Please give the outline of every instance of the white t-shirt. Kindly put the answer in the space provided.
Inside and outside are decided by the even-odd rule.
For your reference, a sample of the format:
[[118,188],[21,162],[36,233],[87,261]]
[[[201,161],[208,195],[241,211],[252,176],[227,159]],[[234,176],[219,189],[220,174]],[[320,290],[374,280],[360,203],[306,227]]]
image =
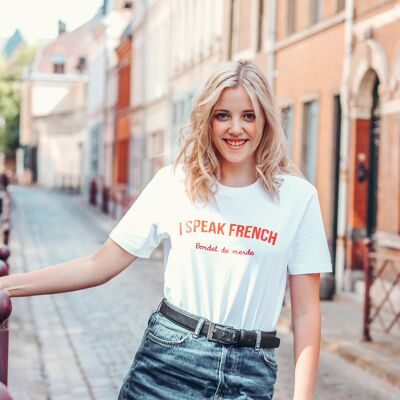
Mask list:
[[299,274],[333,272],[316,188],[302,177],[281,174],[282,181],[279,204],[269,196],[259,181],[245,187],[230,187],[217,183],[218,191],[214,199],[207,204],[199,201],[194,206],[185,192],[183,167],[179,166],[174,174],[172,166],[168,165],[159,170],[111,233],[110,238],[131,254],[147,259],[162,240],[164,247],[164,295],[170,303],[189,312],[206,318],[216,323],[246,329],[274,330],[281,310],[287,278],[287,274]]

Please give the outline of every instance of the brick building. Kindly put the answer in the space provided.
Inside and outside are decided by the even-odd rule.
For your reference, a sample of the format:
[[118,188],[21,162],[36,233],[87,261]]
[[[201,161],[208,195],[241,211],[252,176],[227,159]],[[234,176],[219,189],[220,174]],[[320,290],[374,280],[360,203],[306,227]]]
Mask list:
[[59,25],[59,36],[41,49],[33,64],[26,72],[21,85],[20,143],[23,156],[23,167],[18,178],[21,183],[38,183],[46,187],[66,187],[76,189],[81,186],[83,157],[82,150],[86,121],[85,91],[87,80],[85,73],[86,61],[85,55],[88,41],[95,22],[90,21],[73,31],[67,33],[63,24]]
[[[133,46],[140,46],[143,51],[133,54],[133,68],[137,75],[132,87],[134,97],[132,101],[138,111],[141,106],[141,116],[133,126],[133,136],[139,128],[147,145],[142,147],[147,151],[150,138],[150,124],[163,120],[164,163],[171,161],[176,151],[177,130],[187,122],[192,100],[202,83],[218,62],[229,59],[252,59],[263,69],[278,99],[289,144],[289,155],[318,189],[326,232],[335,266],[337,289],[353,290],[362,277],[361,262],[364,247],[363,238],[373,237],[377,250],[396,254],[400,249],[400,187],[399,170],[400,164],[399,123],[400,107],[399,84],[400,68],[399,1],[337,0],[294,0],[280,1],[266,0],[172,1],[160,1],[138,2],[148,11],[142,12],[142,22],[140,34],[133,32]],[[143,87],[141,74],[158,78],[161,86],[166,88],[162,112],[156,101],[142,101]],[[144,66],[159,65],[163,61],[167,75],[151,75]],[[165,36],[169,34],[168,49],[171,58],[163,56],[165,49]],[[158,30],[166,35],[152,34],[155,19],[159,24]],[[164,21],[156,15],[169,15],[169,21]],[[150,170],[141,181],[143,185],[151,175]],[[143,86],[149,90],[151,81]],[[144,41],[147,49],[143,53]]]
[[116,49],[118,59],[117,66],[117,102],[115,116],[115,139],[113,163],[113,174],[112,191],[114,200],[117,206],[122,209],[115,214],[120,214],[127,207],[129,177],[130,133],[130,105],[131,83],[132,36],[131,35],[132,24],[129,23],[122,36],[119,44]]

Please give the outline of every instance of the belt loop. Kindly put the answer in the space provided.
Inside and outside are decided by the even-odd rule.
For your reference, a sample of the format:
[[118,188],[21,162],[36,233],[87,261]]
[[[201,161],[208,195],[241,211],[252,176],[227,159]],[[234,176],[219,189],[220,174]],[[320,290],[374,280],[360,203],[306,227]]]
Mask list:
[[204,318],[200,318],[197,323],[195,330],[192,335],[193,335],[193,337],[197,339],[199,336],[201,330],[205,321],[205,319]]
[[256,338],[255,351],[259,351],[260,350],[261,338],[261,332],[260,330],[256,330]]

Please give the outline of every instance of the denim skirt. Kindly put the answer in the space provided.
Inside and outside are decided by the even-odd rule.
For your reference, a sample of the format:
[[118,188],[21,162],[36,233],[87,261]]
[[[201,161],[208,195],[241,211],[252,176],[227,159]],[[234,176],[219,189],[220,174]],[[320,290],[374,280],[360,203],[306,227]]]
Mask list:
[[197,336],[194,332],[179,325],[166,318],[157,310],[151,314],[140,345],[128,373],[123,382],[119,395],[118,400],[136,400],[143,399],[147,400],[214,399],[272,399],[277,375],[278,365],[275,356],[275,348],[271,349],[247,347],[221,344],[209,340],[204,336]]

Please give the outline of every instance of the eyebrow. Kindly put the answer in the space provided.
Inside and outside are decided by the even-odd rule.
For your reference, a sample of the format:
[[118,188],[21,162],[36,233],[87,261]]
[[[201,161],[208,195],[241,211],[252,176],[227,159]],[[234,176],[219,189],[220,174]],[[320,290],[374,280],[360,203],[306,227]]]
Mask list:
[[[229,111],[224,109],[216,109],[214,110],[215,112],[220,111],[229,113]],[[254,109],[250,109],[242,111],[243,112],[255,112]]]

